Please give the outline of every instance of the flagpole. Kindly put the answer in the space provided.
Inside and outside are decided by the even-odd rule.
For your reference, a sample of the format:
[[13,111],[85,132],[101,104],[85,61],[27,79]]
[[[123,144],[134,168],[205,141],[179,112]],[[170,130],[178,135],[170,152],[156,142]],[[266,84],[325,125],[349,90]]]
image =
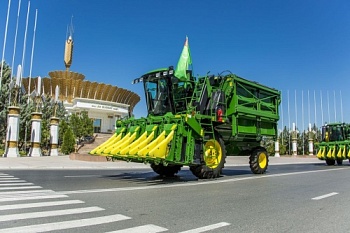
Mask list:
[[308,123],[311,123],[311,120],[310,117],[311,119],[310,114],[310,100],[309,89],[308,92]]
[[9,14],[11,2],[11,0],[9,0],[8,3],[8,5],[7,14],[5,27],[4,40],[2,54],[1,66],[0,83],[0,95],[2,91],[2,82],[4,67],[4,59],[6,46],[7,34],[8,26]]
[[[32,49],[31,53],[31,57],[30,70],[29,76],[28,93],[26,94],[30,95],[31,82],[32,74],[33,57],[34,53],[35,39],[36,32],[37,18],[38,11],[36,8],[35,20],[33,34]],[[29,97],[28,100],[29,102]]]
[[334,110],[335,118],[334,122],[337,122],[336,111],[336,99],[335,90],[334,92]]
[[302,127],[303,131],[302,135],[303,155],[305,154],[304,143],[305,145],[304,140],[304,134],[305,130],[304,125],[304,103],[303,105],[304,101],[303,94],[303,89],[302,92]]
[[297,99],[296,95],[297,97],[297,92],[295,88],[295,120],[296,130],[298,126],[298,121],[297,118],[298,120],[297,113]]
[[[24,38],[23,45],[22,58],[21,67],[22,65],[21,79],[23,78],[24,68],[24,63],[26,48],[27,33],[28,25],[29,16],[30,6],[30,1],[28,1],[27,15],[26,20],[26,24]],[[21,85],[21,82],[20,83]]]
[[288,106],[287,104],[288,108],[288,126],[289,134],[288,134],[289,136],[288,141],[288,145],[289,153],[290,155],[290,132],[291,134],[290,129],[290,110],[289,95],[289,89],[287,92],[288,102]]
[[343,117],[343,108],[342,97],[342,93],[340,89],[340,99],[341,107],[340,105],[341,109],[341,122],[343,123],[344,122]]
[[322,96],[322,92],[320,89],[320,99],[321,113],[321,127],[324,123],[324,119],[323,110],[323,105]]
[[328,115],[328,123],[330,123],[330,111],[329,98],[329,91],[327,91],[327,101]]
[[[281,102],[281,116],[282,120],[281,118],[282,125],[281,130],[281,141],[282,143],[281,144],[283,145],[283,134],[284,120],[283,108],[283,104]],[[282,100],[283,100],[283,96],[281,91]]]
[[19,18],[21,7],[21,0],[19,0],[18,3],[18,8],[17,15],[16,26],[14,42],[13,53],[11,67],[12,67],[11,70],[11,80],[13,76],[14,58],[15,60],[16,48],[17,40],[18,30]]
[[314,120],[316,128],[316,140],[317,138],[317,115],[316,100],[316,92],[314,89],[314,118],[315,116]]
[[[14,62],[16,51],[17,38],[18,32],[18,28],[19,18],[21,6],[21,0],[19,0],[18,5],[17,17],[16,24],[15,35],[14,42],[13,53],[11,67],[11,78],[10,76],[11,81],[9,82],[13,82],[12,81],[14,66]],[[11,101],[11,92],[10,90],[9,99],[9,105]]]

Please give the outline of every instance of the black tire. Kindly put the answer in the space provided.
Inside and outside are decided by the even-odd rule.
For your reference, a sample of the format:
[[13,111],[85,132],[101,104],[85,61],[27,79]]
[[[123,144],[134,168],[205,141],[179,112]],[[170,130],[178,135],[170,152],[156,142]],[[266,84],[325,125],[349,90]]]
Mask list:
[[219,134],[215,132],[215,137],[208,140],[203,146],[203,154],[201,160],[201,164],[199,165],[190,166],[190,170],[195,176],[201,179],[205,179],[216,178],[220,176],[225,163],[226,157],[226,151],[224,143],[222,139]]
[[331,166],[335,165],[335,160],[331,159],[327,159],[325,160],[327,165]]
[[152,167],[153,171],[162,176],[169,177],[174,177],[181,169],[182,165],[171,165],[165,166],[162,164],[157,164],[159,165],[153,164],[151,164],[151,169]]
[[338,159],[336,160],[337,164],[338,165],[342,165],[343,164],[343,160],[342,159]]
[[260,147],[253,150],[249,158],[249,162],[251,171],[255,174],[262,174],[266,172],[268,165],[268,163],[269,161],[267,152],[265,148]]

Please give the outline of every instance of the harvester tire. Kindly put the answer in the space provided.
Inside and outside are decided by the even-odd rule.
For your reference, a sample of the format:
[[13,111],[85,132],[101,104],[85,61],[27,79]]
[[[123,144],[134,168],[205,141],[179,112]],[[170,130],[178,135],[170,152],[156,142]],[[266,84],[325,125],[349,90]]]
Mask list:
[[191,173],[197,177],[201,179],[205,179],[216,178],[220,176],[225,163],[226,157],[226,149],[223,141],[219,134],[215,132],[215,137],[207,141],[204,145],[204,152],[202,160],[202,164],[190,166]]
[[153,171],[162,176],[169,177],[174,177],[181,169],[182,165],[171,165],[165,166],[162,164],[151,164],[151,169],[152,167]]
[[262,174],[266,172],[268,165],[269,160],[268,157],[267,150],[266,152],[265,148],[260,147],[253,150],[250,156],[249,161],[251,171],[255,174]]
[[343,161],[342,159],[338,159],[336,160],[337,164],[338,165],[342,165]]
[[327,165],[330,166],[336,165],[335,164],[335,160],[333,159],[327,159],[325,160]]

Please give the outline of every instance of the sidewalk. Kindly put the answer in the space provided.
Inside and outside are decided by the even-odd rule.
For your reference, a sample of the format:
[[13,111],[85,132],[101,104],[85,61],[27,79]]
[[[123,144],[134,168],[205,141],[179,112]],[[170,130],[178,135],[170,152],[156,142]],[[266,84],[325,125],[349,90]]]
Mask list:
[[[105,159],[107,158],[100,156],[94,156],[86,154],[72,154],[70,155],[58,156],[28,157],[24,157],[8,158],[0,157],[0,169],[128,169],[149,168],[148,164],[119,161],[112,162]],[[317,163],[326,163],[323,161],[319,160],[314,156],[287,157],[283,156],[281,157],[269,157],[269,165],[294,164]],[[225,166],[240,166],[245,165],[249,166],[249,157],[245,156],[227,156]]]

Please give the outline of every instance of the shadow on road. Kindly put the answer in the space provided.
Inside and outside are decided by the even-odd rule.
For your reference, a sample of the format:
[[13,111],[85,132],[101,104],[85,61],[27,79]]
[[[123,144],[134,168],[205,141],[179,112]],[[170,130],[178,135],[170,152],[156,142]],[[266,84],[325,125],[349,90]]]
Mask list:
[[251,170],[246,170],[231,168],[224,168],[222,174],[219,178],[213,179],[199,179],[195,176],[187,169],[189,168],[185,168],[176,175],[172,177],[167,177],[159,175],[154,172],[135,171],[129,172],[124,172],[119,174],[113,175],[106,175],[99,178],[104,179],[123,181],[127,181],[134,184],[141,184],[154,185],[175,184],[187,182],[196,182],[200,181],[202,182],[211,181],[219,179],[232,178],[232,176],[241,176],[252,175]]

